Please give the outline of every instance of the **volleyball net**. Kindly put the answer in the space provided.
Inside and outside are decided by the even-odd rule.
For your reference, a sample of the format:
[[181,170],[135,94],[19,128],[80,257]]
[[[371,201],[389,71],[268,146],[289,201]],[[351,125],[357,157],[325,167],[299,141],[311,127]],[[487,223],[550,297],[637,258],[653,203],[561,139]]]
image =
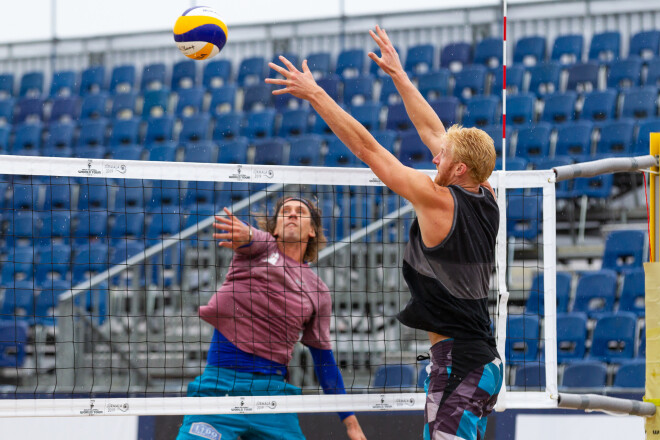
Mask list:
[[[0,159],[2,299],[0,329],[0,416],[136,415],[421,410],[424,406],[423,380],[427,361],[416,358],[429,350],[427,334],[400,325],[395,317],[410,297],[400,270],[409,227],[414,215],[411,205],[387,189],[369,169],[153,162],[7,156]],[[239,218],[254,225],[264,214],[272,214],[276,200],[285,194],[317,199],[328,244],[313,267],[331,291],[333,307],[331,321],[332,346],[346,387],[346,395],[324,395],[315,375],[311,354],[298,342],[288,369],[288,381],[304,390],[302,396],[269,396],[185,397],[188,383],[204,370],[213,328],[198,317],[197,309],[208,302],[227,275],[233,252],[219,247],[212,237],[212,216],[226,206]],[[495,172],[490,180],[498,195],[501,219],[490,295],[491,315],[499,351],[507,360],[507,374],[498,409],[557,407],[555,204],[554,174],[551,170]],[[520,371],[547,379],[541,388],[512,379]],[[534,282],[540,274],[546,281],[541,285]],[[517,330],[507,339],[506,328]],[[250,319],[267,319],[256,314]]]

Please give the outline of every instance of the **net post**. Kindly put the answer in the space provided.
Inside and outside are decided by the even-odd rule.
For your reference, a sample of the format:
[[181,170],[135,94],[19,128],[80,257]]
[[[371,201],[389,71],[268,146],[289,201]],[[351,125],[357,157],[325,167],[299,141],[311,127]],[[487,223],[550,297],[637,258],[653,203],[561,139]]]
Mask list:
[[[660,179],[658,175],[659,166],[653,166],[650,174],[649,229],[649,245],[651,253],[651,261],[644,264],[645,276],[646,342],[646,386],[644,400],[654,403],[657,407],[660,403],[660,263],[657,256],[660,249],[658,242],[660,238],[660,229],[658,224],[660,217],[658,210],[660,206],[658,199],[660,195]],[[660,440],[660,412],[656,412],[654,416],[646,418],[645,424],[646,440]],[[650,133],[650,154],[657,158],[660,153],[660,133]]]

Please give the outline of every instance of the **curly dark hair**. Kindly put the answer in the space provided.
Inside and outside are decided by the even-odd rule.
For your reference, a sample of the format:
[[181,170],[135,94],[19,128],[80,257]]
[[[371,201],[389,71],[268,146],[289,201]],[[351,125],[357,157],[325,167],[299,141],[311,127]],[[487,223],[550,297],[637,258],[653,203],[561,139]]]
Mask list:
[[317,261],[319,251],[324,248],[327,242],[322,226],[321,219],[321,212],[317,205],[309,199],[302,197],[284,196],[277,200],[274,214],[270,216],[266,215],[261,216],[258,220],[258,227],[263,230],[272,234],[274,233],[277,221],[277,217],[279,214],[283,204],[291,200],[297,200],[305,204],[308,208],[311,214],[312,225],[315,232],[315,237],[311,237],[308,241],[306,251],[303,257],[304,262],[313,262]]

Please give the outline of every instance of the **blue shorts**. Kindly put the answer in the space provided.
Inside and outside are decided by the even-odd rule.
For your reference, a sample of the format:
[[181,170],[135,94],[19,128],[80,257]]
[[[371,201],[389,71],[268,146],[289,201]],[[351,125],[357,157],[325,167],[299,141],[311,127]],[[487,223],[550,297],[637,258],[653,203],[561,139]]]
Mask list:
[[[289,413],[281,414],[234,414],[212,415],[186,415],[176,440],[235,440],[240,436],[242,440],[305,440],[300,427],[297,414]],[[302,394],[300,388],[287,384],[281,375],[265,375],[241,372],[217,367],[206,366],[204,373],[189,384],[187,393],[188,397],[233,396],[296,395]]]

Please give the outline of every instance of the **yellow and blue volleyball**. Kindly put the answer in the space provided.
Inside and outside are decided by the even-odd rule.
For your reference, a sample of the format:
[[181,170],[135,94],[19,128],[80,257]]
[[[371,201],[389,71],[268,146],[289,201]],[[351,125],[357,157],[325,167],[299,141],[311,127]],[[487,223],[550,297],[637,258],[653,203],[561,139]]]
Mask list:
[[222,21],[214,10],[206,6],[198,6],[187,9],[177,20],[173,28],[174,39],[180,51],[187,57],[197,60],[202,60],[211,58],[219,53],[226,43],[228,33],[226,24]]

